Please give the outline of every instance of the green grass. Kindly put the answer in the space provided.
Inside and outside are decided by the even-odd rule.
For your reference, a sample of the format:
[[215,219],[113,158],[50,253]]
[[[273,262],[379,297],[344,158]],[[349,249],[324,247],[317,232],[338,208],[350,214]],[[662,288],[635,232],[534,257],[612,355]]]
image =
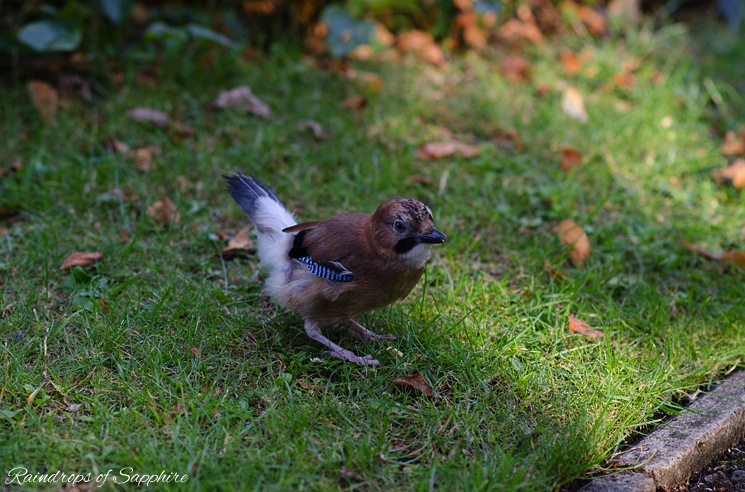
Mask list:
[[[0,344],[0,469],[22,466],[35,473],[117,473],[126,466],[138,474],[187,473],[190,489],[547,490],[602,471],[604,462],[626,442],[677,408],[688,392],[744,362],[745,271],[698,257],[678,245],[678,237],[714,250],[745,249],[743,192],[714,184],[708,173],[727,164],[711,131],[713,88],[730,95],[726,78],[696,71],[695,45],[685,29],[672,26],[655,33],[643,29],[618,40],[562,39],[527,50],[534,77],[526,85],[505,82],[493,57],[456,56],[444,70],[413,62],[357,67],[378,72],[387,82],[361,115],[341,108],[340,101],[365,89],[287,56],[249,62],[222,54],[209,71],[177,60],[158,66],[156,86],[139,85],[131,72],[124,87],[109,90],[92,104],[75,103],[61,111],[57,125],[42,125],[22,86],[8,87],[0,96],[3,164],[22,158],[23,169],[0,178],[0,207],[19,210],[19,217],[0,223]],[[385,198],[408,195],[427,202],[450,242],[438,248],[424,278],[405,302],[364,316],[363,324],[399,339],[367,346],[332,333],[344,346],[380,359],[381,368],[364,368],[330,359],[302,332],[302,320],[262,298],[257,257],[222,263],[218,233],[237,230],[248,222],[226,193],[220,175],[239,167],[267,182],[304,221],[344,211],[371,211]],[[482,143],[483,151],[475,159],[416,160],[415,148],[438,137],[438,126]],[[219,91],[246,84],[274,110],[271,119],[205,109]],[[572,269],[552,227],[566,217],[584,225],[593,247],[584,267]],[[196,136],[182,139],[125,117],[127,111],[142,105],[166,111],[197,130]],[[100,142],[109,135],[137,147],[158,145],[157,168],[141,174],[127,156],[106,153]],[[584,93],[590,122],[567,119],[560,108],[561,89],[569,83]],[[182,214],[181,224],[163,228],[146,215],[146,208],[164,195],[173,200]],[[104,251],[104,263],[71,273],[57,270],[71,251]],[[420,372],[439,393],[430,399],[391,384],[398,376]],[[580,74],[567,77],[557,57],[563,49],[592,51]],[[628,91],[607,85],[629,59],[638,61],[636,86]],[[607,335],[598,341],[567,333],[570,312]],[[580,168],[566,175],[557,167],[563,146],[575,147],[585,155]],[[502,149],[492,143],[494,130],[514,128],[524,146],[519,150]],[[320,122],[332,135],[321,142],[297,125],[308,118]],[[745,122],[741,101],[732,100],[725,131]],[[431,179],[433,188],[409,179],[413,174]],[[546,264],[566,275],[556,278]]]

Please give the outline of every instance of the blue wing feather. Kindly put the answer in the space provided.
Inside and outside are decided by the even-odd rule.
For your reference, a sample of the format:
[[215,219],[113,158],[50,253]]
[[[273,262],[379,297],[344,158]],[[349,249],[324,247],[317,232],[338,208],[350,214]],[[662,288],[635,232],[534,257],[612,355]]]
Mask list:
[[356,280],[356,276],[349,271],[345,269],[342,265],[337,262],[318,263],[308,256],[304,256],[296,259],[301,262],[307,265],[309,271],[314,274],[322,278],[333,281],[344,282],[351,282]]

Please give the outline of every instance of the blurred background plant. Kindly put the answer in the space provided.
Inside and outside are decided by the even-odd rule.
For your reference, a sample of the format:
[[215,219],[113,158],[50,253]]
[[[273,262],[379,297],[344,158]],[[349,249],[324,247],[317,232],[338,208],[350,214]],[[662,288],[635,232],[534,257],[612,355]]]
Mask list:
[[595,37],[622,32],[626,22],[637,22],[645,16],[653,21],[684,15],[689,11],[714,10],[736,31],[740,28],[745,12],[745,4],[740,0],[716,0],[714,4],[699,0],[351,0],[337,2],[321,0],[248,0],[188,2],[174,1],[137,2],[133,0],[8,0],[0,3],[0,69],[18,79],[29,73],[75,70],[105,74],[110,64],[148,62],[158,59],[195,55],[214,46],[250,53],[284,51],[309,52],[343,58],[362,46],[374,53],[395,44],[403,51],[423,51],[433,42],[447,50],[484,50],[495,41],[510,45],[523,40],[533,41],[557,32],[567,31],[588,32]]

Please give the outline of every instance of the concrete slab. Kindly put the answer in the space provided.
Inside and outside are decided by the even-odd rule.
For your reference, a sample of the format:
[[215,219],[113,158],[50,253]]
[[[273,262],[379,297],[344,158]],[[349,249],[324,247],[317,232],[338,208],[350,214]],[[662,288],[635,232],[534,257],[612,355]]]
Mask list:
[[[633,470],[597,479],[581,489],[581,492],[646,492],[658,489],[668,490],[683,482],[745,436],[745,370],[739,370],[718,383],[712,391],[697,399],[679,415],[672,418],[630,449],[613,459],[613,464],[621,468],[634,467]],[[626,484],[626,488],[616,488],[620,484]],[[651,480],[652,488],[648,488]]]

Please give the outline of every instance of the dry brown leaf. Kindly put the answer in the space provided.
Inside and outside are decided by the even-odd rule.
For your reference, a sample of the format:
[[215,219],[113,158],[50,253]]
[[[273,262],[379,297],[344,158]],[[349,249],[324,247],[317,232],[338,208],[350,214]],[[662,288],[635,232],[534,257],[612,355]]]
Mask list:
[[621,89],[629,90],[633,90],[635,86],[636,82],[636,76],[632,72],[628,71],[623,72],[615,75],[612,80],[613,85]]
[[32,80],[26,85],[34,105],[39,112],[44,123],[54,123],[56,120],[56,116],[60,101],[58,91],[51,85],[42,81]]
[[456,25],[461,28],[465,44],[469,47],[476,50],[480,50],[486,47],[488,40],[488,30],[480,23],[478,15],[467,7],[462,12],[458,14],[455,21]]
[[740,267],[745,269],[745,251],[729,251],[721,254],[721,259],[729,261]]
[[589,256],[590,252],[590,245],[588,237],[580,225],[569,219],[565,219],[560,222],[556,228],[560,241],[567,248],[571,263],[576,267],[581,267]]
[[577,11],[580,18],[587,28],[590,33],[596,36],[599,36],[605,33],[607,28],[605,17],[592,7],[583,5],[579,7]]
[[718,260],[722,260],[722,255],[719,253],[712,252],[704,249],[698,246],[688,242],[682,239],[679,239],[679,243],[686,248],[698,254],[707,258]]
[[566,279],[567,275],[551,265],[547,260],[544,260],[544,267],[552,278],[562,279]]
[[269,106],[252,93],[251,89],[247,86],[240,86],[230,90],[220,92],[215,102],[215,106],[222,109],[230,108],[245,111],[267,119],[271,114]]
[[430,188],[435,189],[436,185],[434,181],[430,178],[425,176],[419,175],[411,175],[408,177],[408,181],[413,184],[418,184]]
[[511,82],[516,83],[524,82],[530,78],[532,69],[530,64],[523,58],[514,54],[504,59],[500,63],[500,70],[505,79]]
[[722,169],[716,170],[712,173],[712,178],[717,182],[721,184],[728,180],[730,181],[735,188],[740,189],[745,188],[745,158],[738,158],[730,165]]
[[532,19],[524,20],[513,18],[504,23],[497,31],[497,37],[504,42],[510,44],[518,44],[524,41],[538,43],[542,41],[543,37],[540,30]]
[[137,169],[142,172],[148,172],[152,167],[154,155],[159,155],[161,151],[159,147],[155,146],[148,146],[140,149],[136,149],[132,154]]
[[560,169],[565,172],[568,172],[576,168],[581,162],[583,157],[582,153],[575,149],[570,147],[566,147],[562,149],[562,157],[560,165]]
[[400,33],[397,39],[397,48],[403,53],[412,53],[417,57],[432,64],[440,66],[444,64],[444,55],[440,47],[436,44],[432,35],[423,31],[415,30]]
[[101,143],[107,151],[121,154],[125,154],[129,153],[129,146],[125,143],[114,138],[109,136],[103,139]]
[[716,260],[722,260],[731,262],[740,267],[745,269],[745,251],[738,251],[738,250],[719,253],[707,250],[698,246],[681,239],[679,239],[679,243],[686,248],[704,257]]
[[385,87],[385,80],[379,75],[371,72],[354,70],[352,69],[348,69],[343,72],[344,77],[362,86],[365,91],[374,93],[379,92]]
[[328,132],[325,130],[321,124],[313,120],[304,120],[298,123],[299,129],[311,131],[312,135],[319,140],[323,140],[329,136]]
[[731,130],[726,133],[724,141],[722,145],[722,151],[724,155],[730,156],[734,155],[745,154],[745,137],[741,134],[737,134]]
[[201,349],[197,347],[191,347],[191,351],[195,357],[200,358],[201,356]]
[[104,257],[102,252],[97,251],[95,252],[76,252],[71,254],[65,259],[60,267],[60,270],[66,270],[75,267],[85,267],[103,261]]
[[147,209],[147,215],[153,218],[158,223],[162,225],[178,224],[180,221],[180,215],[174,203],[165,197],[156,202]]
[[499,148],[507,150],[513,150],[519,152],[523,149],[523,144],[518,135],[516,129],[495,129],[492,133],[496,144]]
[[608,4],[607,11],[609,19],[611,19],[620,23],[623,22],[637,23],[641,20],[642,16],[640,0],[611,0]]
[[304,390],[309,391],[316,391],[321,389],[319,386],[300,379],[296,379],[295,381],[298,385],[298,386]]
[[237,232],[234,237],[230,239],[226,248],[222,250],[221,254],[224,259],[230,259],[234,257],[238,254],[247,251],[253,247],[253,243],[249,236],[249,227],[247,226]]
[[367,105],[367,98],[363,96],[353,96],[348,98],[341,102],[341,108],[345,109],[357,111],[362,111]]
[[143,107],[139,107],[129,111],[127,114],[130,118],[136,121],[150,123],[166,128],[170,123],[170,118],[166,113],[151,108]]
[[604,337],[604,332],[591,328],[588,324],[583,321],[576,318],[571,314],[569,314],[569,333],[578,333],[594,339]]
[[417,373],[417,374],[401,376],[393,381],[394,385],[410,389],[429,397],[436,397],[434,390],[421,374]]
[[561,104],[562,109],[566,115],[574,119],[584,122],[588,121],[588,116],[586,110],[585,111],[584,99],[579,90],[572,86],[568,86],[562,95]]
[[582,61],[579,56],[572,52],[563,52],[560,56],[561,61],[568,76],[569,75],[574,75],[578,73],[581,69],[582,65]]
[[129,111],[127,114],[133,120],[141,122],[154,124],[164,129],[169,129],[181,134],[189,136],[193,135],[197,132],[192,128],[176,120],[172,120],[166,113],[150,108],[144,107],[140,107]]
[[420,147],[417,151],[417,157],[422,160],[426,161],[453,156],[457,154],[465,158],[471,158],[477,156],[481,150],[479,146],[467,144],[460,142],[450,141],[444,142],[434,142],[428,143]]

